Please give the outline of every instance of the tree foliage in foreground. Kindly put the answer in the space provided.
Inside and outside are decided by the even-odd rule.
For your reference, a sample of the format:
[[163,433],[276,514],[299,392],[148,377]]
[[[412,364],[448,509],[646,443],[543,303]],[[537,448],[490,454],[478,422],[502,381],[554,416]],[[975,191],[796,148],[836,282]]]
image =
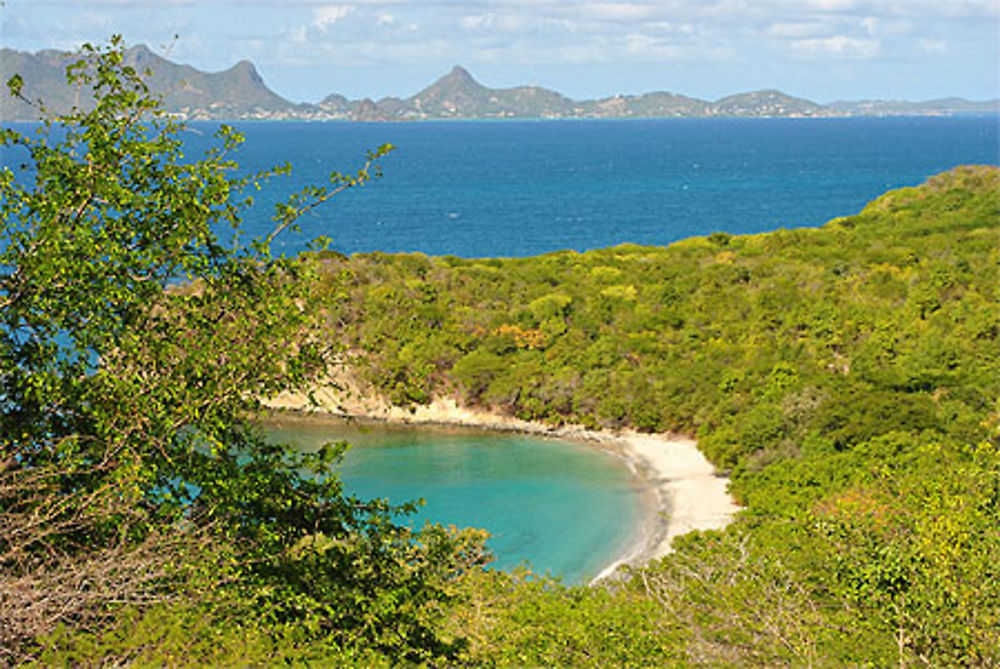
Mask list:
[[[299,647],[323,648],[325,653],[416,660],[449,655],[456,649],[432,626],[457,574],[482,560],[480,535],[430,527],[417,534],[393,521],[399,509],[346,496],[333,469],[342,449],[332,446],[310,454],[266,442],[254,425],[260,397],[312,382],[324,371],[331,352],[328,341],[318,336],[308,284],[315,271],[310,263],[271,256],[268,244],[303,212],[377,175],[382,146],[355,175],[332,173],[328,185],[306,188],[275,209],[272,234],[242,244],[237,235],[253,189],[288,168],[241,176],[232,157],[242,139],[232,128],[220,127],[215,148],[194,161],[182,154],[181,125],[163,115],[137,72],[124,64],[118,39],[107,48],[84,47],[81,59],[67,70],[68,81],[94,102],[25,132],[0,130],[4,160],[0,185],[0,664],[85,645],[86,634],[112,630],[136,616],[171,621],[160,639],[155,627],[138,625],[153,635],[101,660],[158,662],[187,657],[195,639],[176,640],[178,630],[196,631],[214,619],[215,650],[236,638],[252,639],[256,662],[277,659]],[[23,83],[17,76],[8,85],[17,96]],[[236,629],[219,636],[236,619]]]

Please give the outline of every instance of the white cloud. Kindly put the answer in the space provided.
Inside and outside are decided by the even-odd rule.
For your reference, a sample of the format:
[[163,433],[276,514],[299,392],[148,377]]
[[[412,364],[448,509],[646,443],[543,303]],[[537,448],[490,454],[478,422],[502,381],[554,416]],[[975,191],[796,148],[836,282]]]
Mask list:
[[828,35],[830,30],[830,24],[825,22],[815,21],[804,21],[800,22],[782,22],[773,24],[766,29],[765,34],[776,37],[803,38],[814,37],[822,35]]
[[683,53],[683,50],[669,44],[662,40],[657,39],[645,34],[629,34],[625,38],[626,51],[633,55],[648,57],[652,57],[665,60],[674,60]]
[[976,17],[996,19],[1000,18],[1000,4],[993,0],[947,0],[946,2],[932,3],[935,5],[931,11],[938,15],[948,17]]
[[293,43],[299,45],[304,44],[308,42],[308,34],[306,26],[300,26],[285,33],[289,40]]
[[666,21],[655,21],[646,25],[649,29],[661,32],[683,35],[692,35],[697,32],[695,26],[690,23],[677,23]]
[[802,4],[809,6],[818,11],[825,11],[840,12],[853,10],[861,4],[858,0],[808,0]]
[[831,37],[796,40],[790,43],[790,48],[799,55],[814,58],[823,58],[830,57],[848,59],[870,59],[879,56],[882,51],[882,45],[878,39],[862,39],[841,35]]
[[655,6],[632,3],[595,3],[582,6],[579,11],[584,15],[607,21],[635,21],[649,18],[657,14]]
[[491,13],[486,14],[470,15],[461,17],[460,24],[462,28],[470,30],[488,29],[494,24],[496,17]]
[[895,18],[878,17],[869,15],[862,18],[855,23],[849,24],[858,26],[864,33],[870,37],[904,36],[913,33],[916,28],[916,24],[911,20]]
[[347,5],[330,5],[313,9],[312,14],[313,18],[312,25],[317,28],[324,31],[337,22],[352,12],[354,7]]
[[[508,13],[501,13],[490,12],[478,14],[461,16],[457,20],[458,26],[465,31],[491,32],[501,34],[511,33],[518,34],[540,34],[566,24],[563,20],[544,17],[538,17],[525,13],[512,12]],[[439,26],[424,25],[431,30],[444,30]]]

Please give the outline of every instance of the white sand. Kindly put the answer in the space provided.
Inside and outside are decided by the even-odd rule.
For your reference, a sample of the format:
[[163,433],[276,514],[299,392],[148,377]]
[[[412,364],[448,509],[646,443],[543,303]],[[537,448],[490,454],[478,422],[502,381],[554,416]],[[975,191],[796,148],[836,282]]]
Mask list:
[[713,467],[697,447],[697,442],[683,437],[625,432],[615,436],[614,440],[627,458],[635,462],[640,478],[646,482],[657,499],[656,520],[643,530],[641,539],[632,553],[624,556],[607,567],[595,580],[599,580],[610,575],[622,564],[639,565],[670,553],[673,538],[694,530],[720,529],[728,524],[738,507],[728,493],[728,480],[716,474]]
[[728,480],[717,474],[692,439],[670,435],[655,435],[626,431],[615,433],[587,430],[578,426],[553,427],[497,414],[461,407],[452,398],[438,398],[429,405],[406,409],[389,405],[383,400],[365,395],[350,387],[336,389],[322,389],[313,394],[319,406],[311,406],[304,395],[286,393],[266,403],[270,408],[302,411],[346,417],[357,417],[394,423],[433,425],[460,425],[494,430],[523,432],[592,443],[620,455],[643,486],[650,504],[649,509],[628,551],[603,570],[595,581],[607,578],[621,565],[637,566],[669,553],[673,538],[691,531],[723,528],[738,509],[727,491]]

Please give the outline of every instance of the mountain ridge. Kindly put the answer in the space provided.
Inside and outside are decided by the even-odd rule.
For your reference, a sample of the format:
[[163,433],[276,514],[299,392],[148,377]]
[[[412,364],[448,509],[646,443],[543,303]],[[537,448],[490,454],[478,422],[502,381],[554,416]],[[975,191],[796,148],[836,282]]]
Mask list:
[[[1000,100],[972,101],[950,96],[921,102],[893,100],[838,100],[825,105],[773,89],[737,93],[712,101],[663,90],[576,101],[552,89],[529,85],[489,89],[460,64],[413,96],[354,100],[333,92],[317,103],[295,103],[272,91],[251,61],[245,59],[220,72],[203,72],[189,65],[175,63],[140,44],[126,50],[126,62],[140,70],[151,69],[150,88],[162,96],[165,111],[180,118],[194,120],[243,119],[302,120],[401,121],[455,119],[666,118],[759,117],[769,118],[984,114],[1000,112]],[[0,77],[4,82],[17,72],[25,80],[24,93],[30,100],[44,100],[50,110],[63,113],[78,103],[79,94],[65,85],[64,66],[80,56],[47,48],[34,54],[2,48],[0,52]],[[37,120],[38,110],[6,93],[0,95],[0,121]]]

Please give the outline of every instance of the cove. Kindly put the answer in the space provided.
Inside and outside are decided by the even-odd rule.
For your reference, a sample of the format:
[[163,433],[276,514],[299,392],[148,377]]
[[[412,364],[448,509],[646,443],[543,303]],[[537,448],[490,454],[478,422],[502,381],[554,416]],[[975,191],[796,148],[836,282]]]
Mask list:
[[621,459],[594,446],[527,435],[462,428],[399,426],[350,422],[339,419],[281,415],[269,420],[264,428],[270,439],[289,442],[308,450],[330,441],[346,441],[352,444],[340,468],[345,490],[363,499],[384,498],[396,504],[422,498],[427,502],[416,515],[405,521],[417,528],[427,521],[456,526],[485,528],[492,534],[487,544],[497,559],[492,566],[504,570],[527,564],[533,571],[559,577],[566,583],[586,583],[634,544],[643,511],[641,490]]

